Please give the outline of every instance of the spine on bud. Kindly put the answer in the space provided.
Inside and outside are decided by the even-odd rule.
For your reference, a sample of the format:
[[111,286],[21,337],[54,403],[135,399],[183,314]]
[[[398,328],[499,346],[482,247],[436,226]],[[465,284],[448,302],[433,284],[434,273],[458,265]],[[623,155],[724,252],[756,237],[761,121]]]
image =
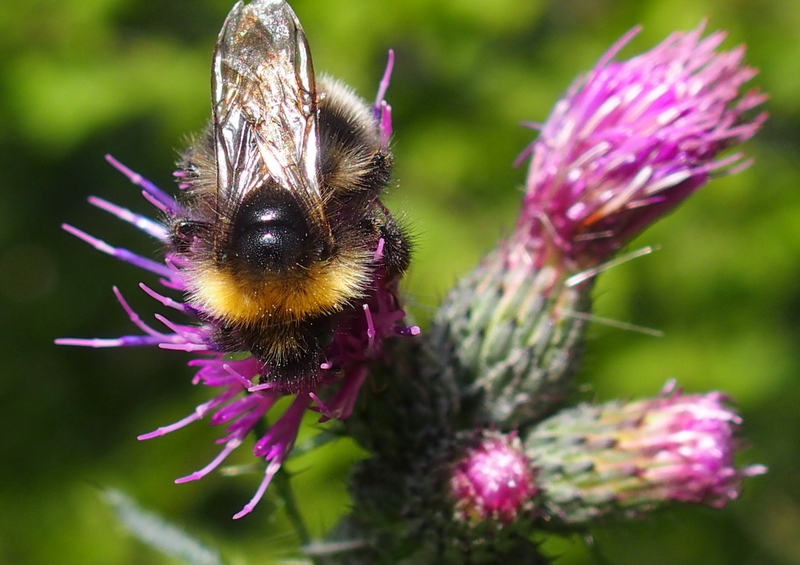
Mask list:
[[564,284],[570,273],[557,266],[535,264],[524,244],[511,240],[489,255],[453,289],[438,312],[431,335],[433,349],[447,357],[442,361],[453,366],[465,409],[472,410],[471,419],[490,423],[504,429],[519,427],[547,416],[559,407],[570,391],[571,377],[578,365],[587,321],[574,312],[588,312],[590,303],[591,280],[570,288]]

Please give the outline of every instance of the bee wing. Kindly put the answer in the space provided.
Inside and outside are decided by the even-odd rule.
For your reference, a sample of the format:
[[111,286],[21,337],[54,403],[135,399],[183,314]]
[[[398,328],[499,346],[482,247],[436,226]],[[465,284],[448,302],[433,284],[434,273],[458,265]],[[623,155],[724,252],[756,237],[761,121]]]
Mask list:
[[233,209],[247,194],[268,182],[293,192],[308,213],[324,223],[321,194],[317,177],[318,136],[317,131],[317,101],[314,70],[306,38],[297,17],[284,0],[255,0],[246,6],[239,1],[228,16],[218,39],[213,60],[212,86],[218,207],[222,214]]

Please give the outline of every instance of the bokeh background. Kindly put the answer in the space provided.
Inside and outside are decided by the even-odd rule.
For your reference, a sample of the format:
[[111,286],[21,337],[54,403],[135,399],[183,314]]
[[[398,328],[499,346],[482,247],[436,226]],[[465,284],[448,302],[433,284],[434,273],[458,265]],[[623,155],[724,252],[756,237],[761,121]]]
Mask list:
[[[542,120],[576,74],[585,71],[623,33],[640,22],[645,29],[623,53],[626,58],[653,46],[674,30],[694,28],[705,17],[709,28],[730,30],[726,47],[747,43],[749,63],[762,70],[753,82],[771,95],[767,127],[745,147],[757,164],[738,176],[717,180],[630,246],[660,245],[662,250],[604,273],[596,292],[596,314],[665,331],[661,338],[595,324],[590,330],[580,398],[601,400],[655,395],[669,377],[695,393],[719,388],[732,394],[744,416],[749,447],[741,461],[768,464],[770,474],[747,481],[742,498],[725,509],[675,508],[644,521],[604,526],[593,531],[593,546],[609,564],[800,564],[800,71],[800,3],[782,0],[419,0],[391,3],[368,0],[296,0],[293,4],[309,37],[317,69],[339,76],[372,99],[390,46],[398,57],[388,98],[394,108],[397,188],[391,193],[391,207],[403,211],[419,237],[415,263],[405,287],[415,315],[424,323],[449,287],[512,226],[525,172],[511,163],[535,135],[519,123]],[[259,477],[209,477],[197,483],[175,486],[171,480],[201,467],[214,456],[219,432],[202,423],[142,444],[135,436],[187,415],[209,392],[191,387],[185,355],[157,350],[86,350],[53,346],[55,336],[112,337],[134,330],[110,293],[115,283],[143,315],[154,307],[135,285],[145,275],[98,253],[58,229],[67,220],[113,243],[147,254],[158,252],[152,241],[85,203],[91,193],[143,212],[149,210],[134,187],[103,161],[108,152],[163,187],[172,188],[171,170],[186,134],[202,128],[209,113],[209,62],[216,35],[231,4],[229,0],[31,0],[0,3],[0,458],[0,565],[175,564],[137,541],[120,526],[98,493],[107,485],[118,488],[220,549],[231,563],[263,564],[290,557],[295,539],[276,500],[268,496],[253,515],[235,522],[229,518],[251,496]],[[291,462],[301,507],[314,535],[321,535],[348,508],[345,479],[348,466],[364,454],[344,440]],[[544,545],[566,565],[601,563],[585,538],[548,538]],[[249,461],[245,446],[233,462]]]

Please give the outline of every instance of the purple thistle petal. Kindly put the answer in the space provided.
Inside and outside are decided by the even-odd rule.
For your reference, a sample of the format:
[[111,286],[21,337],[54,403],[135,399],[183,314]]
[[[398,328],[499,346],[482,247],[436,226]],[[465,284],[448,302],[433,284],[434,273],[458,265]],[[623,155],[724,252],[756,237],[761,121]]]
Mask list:
[[[255,372],[249,379],[244,375],[236,371],[231,365],[227,363],[223,365],[223,369],[230,375],[238,381],[244,387],[249,389],[251,385],[251,380],[255,374]],[[252,357],[250,360],[254,360]]]
[[266,382],[251,386],[248,388],[248,392],[253,392],[251,393],[262,391],[276,391],[281,388],[280,384],[272,382]]
[[375,251],[372,259],[376,262],[380,261],[383,257],[384,247],[385,249],[385,239],[381,237],[378,241],[378,244]]
[[230,434],[225,439],[236,437],[244,438],[256,425],[279,398],[277,395],[261,394],[249,395],[250,401],[245,405],[239,405],[239,409],[246,409],[246,411],[241,413],[241,417],[228,426],[227,430]]
[[89,339],[79,338],[59,338],[53,341],[58,345],[76,346],[94,348],[127,347],[162,345],[164,338],[160,336],[120,336],[122,337],[109,339],[93,338]]
[[379,123],[379,129],[380,143],[382,147],[388,147],[392,132],[391,115],[391,108],[385,100],[385,95],[389,85],[394,63],[394,52],[391,48],[388,52],[388,57],[385,71],[380,83],[379,88],[373,108],[373,114],[375,118]]
[[182,208],[175,199],[164,192],[154,184],[137,173],[127,167],[110,155],[106,155],[105,158],[111,165],[123,174],[134,184],[143,189],[145,197],[155,206],[159,209],[167,213],[171,216],[175,216]]
[[380,142],[382,146],[387,147],[391,138],[392,132],[392,108],[385,100],[381,105],[380,134]]
[[[251,395],[253,394],[240,397],[215,413],[210,420],[210,425],[218,425],[229,421],[240,416],[248,411],[262,402],[260,395]],[[271,398],[271,406],[275,399]]]
[[253,450],[255,456],[264,458],[269,461],[274,460],[283,461],[293,445],[304,413],[310,402],[310,398],[298,396],[286,411],[254,445]]
[[160,211],[169,215],[169,211],[167,206],[156,198],[147,192],[142,190],[142,197],[155,208]]
[[[186,288],[184,281],[177,275],[175,275],[171,278],[160,278],[159,283],[166,288],[178,291],[185,292]],[[169,260],[164,262],[169,266],[174,266]],[[198,317],[194,314],[191,314],[195,317]]]
[[[206,332],[204,327],[187,326],[174,323],[160,314],[155,314],[154,317],[186,342],[185,345],[194,347],[195,346],[201,347],[204,350],[210,350],[206,341]],[[172,343],[166,345],[180,345],[177,343]],[[202,349],[192,349],[190,350],[197,351]]]
[[110,213],[124,221],[136,227],[151,236],[162,241],[166,241],[168,237],[167,229],[161,224],[144,216],[134,213],[127,209],[116,205],[98,197],[90,196],[88,199],[89,203],[101,209]]
[[322,416],[319,420],[321,423],[331,419],[338,419],[343,420],[348,418],[352,413],[361,387],[368,375],[368,369],[365,365],[346,374],[341,384],[331,399],[326,403],[321,400],[314,392],[308,394],[317,406]]
[[181,340],[171,343],[159,343],[159,348],[167,350],[181,351],[189,353],[213,353],[214,351],[204,344],[196,343],[192,343]]
[[420,335],[421,331],[421,327],[414,325],[410,326],[396,326],[395,331],[396,335],[411,337]]
[[256,492],[253,497],[245,506],[242,510],[234,515],[232,519],[239,519],[251,512],[262,498],[272,479],[276,473],[281,469],[282,462],[275,461],[271,461],[267,466],[264,476]]
[[153,431],[137,436],[138,440],[142,441],[165,435],[196,421],[203,417],[195,412],[170,425],[166,426],[162,426]]
[[372,349],[374,348],[376,332],[373,318],[368,304],[363,304],[362,306],[364,313],[367,326],[366,333],[368,340],[368,349]]
[[143,322],[136,312],[132,309],[124,298],[122,294],[116,286],[114,286],[113,291],[118,301],[134,325],[149,335],[158,337],[161,339],[168,339],[168,336],[153,329]]
[[208,401],[197,406],[192,414],[170,425],[166,426],[160,427],[155,431],[140,435],[137,439],[144,440],[165,435],[169,433],[185,426],[204,417],[211,411],[224,404],[241,392],[232,387],[222,392]]
[[173,275],[170,269],[162,264],[138,255],[127,250],[111,246],[103,241],[88,234],[79,229],[67,224],[62,224],[62,228],[69,233],[88,243],[96,249],[118,259],[159,275],[169,277]]
[[749,120],[744,114],[766,100],[756,91],[740,94],[741,87],[757,73],[742,64],[744,49],[740,47],[728,52],[715,52],[725,35],[717,32],[702,40],[703,25],[688,33],[676,33],[649,52],[624,62],[611,60],[638,30],[629,31],[599,62],[587,76],[576,81],[555,108],[532,147],[532,156],[518,236],[526,240],[539,264],[564,257],[584,268],[603,261],[623,244],[707,182],[713,174],[730,174],[742,168],[742,154],[716,161],[718,153],[751,137],[767,117],[763,113]]
[[188,316],[195,316],[195,311],[182,302],[179,302],[158,293],[143,283],[139,283],[139,287],[152,298],[156,300],[164,306],[177,310]]
[[261,367],[252,356],[239,361],[231,361],[218,356],[212,359],[194,359],[187,364],[193,367],[200,367],[193,380],[193,384],[201,383],[210,387],[224,387],[236,385],[246,388],[250,386],[250,381],[260,374]]
[[222,450],[210,463],[201,469],[183,477],[178,478],[174,480],[174,484],[181,484],[201,479],[218,467],[227,457],[231,452],[241,445],[243,439],[235,437],[227,441],[227,442]]
[[394,53],[393,49],[389,49],[388,52],[387,64],[381,80],[379,84],[379,88],[373,108],[373,115],[377,120],[380,116],[381,105],[385,102],[385,96],[389,86],[394,63]]

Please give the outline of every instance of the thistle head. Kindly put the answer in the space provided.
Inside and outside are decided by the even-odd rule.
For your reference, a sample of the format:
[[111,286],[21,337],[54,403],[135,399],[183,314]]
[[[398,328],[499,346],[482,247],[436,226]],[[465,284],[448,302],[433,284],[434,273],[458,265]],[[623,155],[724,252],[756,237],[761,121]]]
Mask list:
[[673,34],[653,50],[623,62],[612,58],[639,31],[635,29],[622,38],[585,77],[578,77],[542,127],[540,136],[529,149],[532,157],[526,183],[526,192],[517,232],[539,265],[547,263],[568,264],[578,271],[605,261],[629,240],[673,208],[716,175],[735,172],[748,164],[740,153],[719,159],[721,151],[751,138],[766,118],[764,113],[749,118],[749,111],[763,102],[766,97],[754,90],[742,93],[742,86],[758,72],[743,64],[744,46],[728,51],[716,51],[726,35],[720,31],[703,38],[704,24],[690,32]]
[[536,426],[525,440],[526,452],[539,470],[538,476],[548,514],[554,519],[573,524],[585,523],[608,515],[634,516],[675,501],[721,507],[739,496],[743,479],[767,471],[762,465],[736,466],[734,457],[742,447],[739,434],[742,418],[726,404],[728,398],[721,393],[685,394],[670,381],[658,397],[625,404],[616,401],[600,405],[583,405],[563,411]]

